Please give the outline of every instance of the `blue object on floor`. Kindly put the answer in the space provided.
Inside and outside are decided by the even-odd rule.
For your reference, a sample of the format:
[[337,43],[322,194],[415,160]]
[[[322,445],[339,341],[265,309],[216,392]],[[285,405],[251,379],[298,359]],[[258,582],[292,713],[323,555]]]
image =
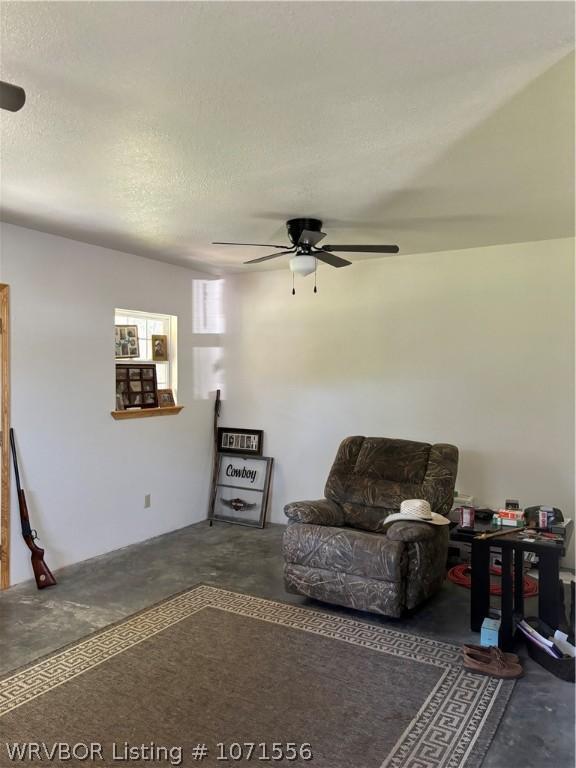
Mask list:
[[489,618],[485,618],[482,623],[481,629],[480,644],[485,647],[496,646],[497,648],[499,641],[500,620]]

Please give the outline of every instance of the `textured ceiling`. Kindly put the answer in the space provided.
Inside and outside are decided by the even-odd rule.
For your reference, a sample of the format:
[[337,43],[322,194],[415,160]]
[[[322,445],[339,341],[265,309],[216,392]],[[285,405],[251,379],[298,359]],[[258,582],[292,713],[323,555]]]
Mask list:
[[557,2],[409,2],[355,3],[118,2],[2,3],[2,78],[25,87],[28,101],[20,113],[1,113],[2,164],[1,201],[4,220],[164,260],[218,270],[267,253],[263,250],[210,246],[212,240],[284,242],[283,220],[295,215],[317,216],[325,221],[326,242],[399,243],[402,254],[567,236],[573,233],[573,166],[574,75],[573,58],[574,4]]

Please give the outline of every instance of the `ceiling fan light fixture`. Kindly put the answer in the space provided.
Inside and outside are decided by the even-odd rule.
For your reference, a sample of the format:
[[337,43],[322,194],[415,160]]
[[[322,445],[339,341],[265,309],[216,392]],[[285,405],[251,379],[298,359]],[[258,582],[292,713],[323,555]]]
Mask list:
[[294,273],[296,273],[302,276],[306,276],[312,273],[316,270],[316,259],[313,255],[305,254],[297,254],[290,259],[290,270]]

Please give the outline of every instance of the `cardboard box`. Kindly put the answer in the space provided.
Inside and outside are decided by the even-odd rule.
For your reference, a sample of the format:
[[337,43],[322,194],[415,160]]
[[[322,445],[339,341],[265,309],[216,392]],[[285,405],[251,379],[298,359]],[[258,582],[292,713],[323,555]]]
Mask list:
[[524,525],[524,512],[520,511],[508,510],[502,510],[502,509],[497,512],[499,522],[501,525],[510,526],[519,526]]

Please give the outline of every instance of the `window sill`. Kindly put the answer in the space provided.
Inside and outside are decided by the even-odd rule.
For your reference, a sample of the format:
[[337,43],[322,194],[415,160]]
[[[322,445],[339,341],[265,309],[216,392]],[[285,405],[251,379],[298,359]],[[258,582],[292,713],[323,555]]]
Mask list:
[[176,415],[182,410],[184,406],[176,405],[178,406],[168,406],[152,408],[148,408],[137,410],[115,410],[110,413],[115,420],[121,420],[137,418],[144,418],[158,416]]

